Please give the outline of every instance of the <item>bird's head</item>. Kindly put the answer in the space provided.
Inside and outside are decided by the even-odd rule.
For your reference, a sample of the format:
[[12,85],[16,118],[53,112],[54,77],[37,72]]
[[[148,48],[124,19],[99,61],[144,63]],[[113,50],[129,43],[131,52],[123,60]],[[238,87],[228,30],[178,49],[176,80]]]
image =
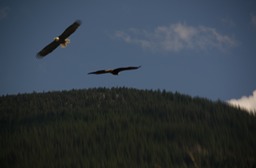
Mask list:
[[59,41],[59,37],[55,37],[54,39],[55,41]]

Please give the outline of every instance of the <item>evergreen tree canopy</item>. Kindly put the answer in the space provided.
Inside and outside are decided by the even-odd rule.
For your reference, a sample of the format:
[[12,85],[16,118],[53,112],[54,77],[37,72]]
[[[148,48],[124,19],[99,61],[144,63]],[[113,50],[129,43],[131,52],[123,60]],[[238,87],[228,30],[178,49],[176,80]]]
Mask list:
[[56,168],[63,167],[68,168],[81,167],[107,167],[111,168],[118,167],[153,167],[180,167],[184,168],[191,167],[256,167],[256,117],[240,109],[228,106],[225,102],[218,101],[214,102],[204,98],[192,97],[185,95],[158,90],[141,90],[130,88],[94,88],[90,89],[12,95],[0,96],[0,168],[22,167],[47,167]]

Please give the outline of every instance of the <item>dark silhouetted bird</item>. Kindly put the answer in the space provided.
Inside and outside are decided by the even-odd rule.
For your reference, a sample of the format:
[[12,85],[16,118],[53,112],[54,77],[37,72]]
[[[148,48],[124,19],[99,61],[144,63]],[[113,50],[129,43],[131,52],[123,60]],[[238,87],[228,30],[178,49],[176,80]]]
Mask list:
[[60,36],[54,38],[54,41],[53,41],[41,50],[41,51],[37,53],[37,57],[39,58],[43,58],[45,56],[50,53],[60,45],[63,47],[66,47],[69,42],[70,44],[70,40],[68,38],[71,34],[75,32],[77,28],[81,25],[81,21],[79,20],[76,21],[67,28],[65,30]]
[[119,72],[127,70],[134,70],[140,68],[141,66],[136,67],[130,66],[128,67],[122,67],[114,69],[106,70],[100,70],[88,73],[89,74],[98,74],[96,75],[101,74],[110,73],[114,75],[118,75]]

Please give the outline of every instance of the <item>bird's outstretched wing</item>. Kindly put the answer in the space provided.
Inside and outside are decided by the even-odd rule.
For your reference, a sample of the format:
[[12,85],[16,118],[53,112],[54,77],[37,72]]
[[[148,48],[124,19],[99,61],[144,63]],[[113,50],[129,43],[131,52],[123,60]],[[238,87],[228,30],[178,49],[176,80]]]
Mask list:
[[65,39],[75,32],[77,28],[81,25],[81,21],[79,20],[76,21],[67,28],[65,29],[63,33],[58,37],[61,39]]
[[37,58],[42,58],[53,51],[55,49],[60,45],[59,42],[58,42],[54,40],[55,41],[53,41],[45,47],[40,51],[37,53]]
[[128,66],[130,67],[123,67],[117,68],[112,71],[112,73],[117,74],[122,71],[129,70],[134,70],[140,68],[141,66],[136,67],[132,66]]
[[101,74],[110,73],[114,70],[99,70],[97,71],[87,73],[89,74]]

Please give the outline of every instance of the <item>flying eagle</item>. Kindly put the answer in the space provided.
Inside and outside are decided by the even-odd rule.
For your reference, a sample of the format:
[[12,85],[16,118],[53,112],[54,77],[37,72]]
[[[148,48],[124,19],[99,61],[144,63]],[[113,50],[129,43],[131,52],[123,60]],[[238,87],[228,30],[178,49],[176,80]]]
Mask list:
[[134,67],[130,66],[128,67],[122,67],[114,69],[106,70],[100,70],[88,73],[89,74],[98,74],[96,75],[101,74],[110,73],[114,75],[118,75],[119,72],[127,70],[134,70],[139,68],[142,66]]
[[76,21],[67,28],[65,30],[60,36],[54,38],[54,40],[40,51],[40,52],[37,53],[37,57],[39,58],[43,58],[45,56],[50,53],[60,45],[62,46],[60,47],[66,47],[69,42],[70,44],[70,40],[68,38],[71,34],[75,32],[77,28],[81,25],[81,21],[79,20]]

